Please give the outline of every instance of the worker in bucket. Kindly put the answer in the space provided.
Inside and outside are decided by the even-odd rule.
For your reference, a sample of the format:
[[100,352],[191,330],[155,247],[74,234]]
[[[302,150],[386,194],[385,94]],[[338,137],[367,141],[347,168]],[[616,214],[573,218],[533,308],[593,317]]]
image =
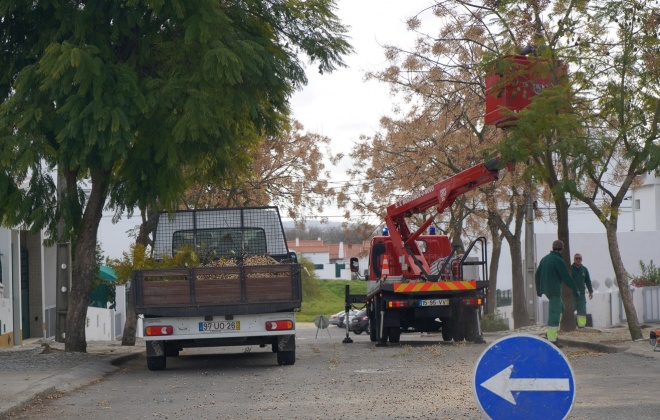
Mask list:
[[593,296],[593,290],[589,272],[587,268],[582,263],[582,255],[577,252],[574,256],[574,260],[571,267],[572,277],[581,296],[573,298],[574,307],[577,311],[577,322],[578,328],[585,328],[587,320],[586,313],[586,305],[585,286],[588,290],[588,294],[590,301]]
[[561,299],[562,282],[572,289],[574,296],[579,296],[579,291],[568,270],[561,253],[564,245],[561,240],[555,240],[552,245],[552,251],[547,255],[541,259],[535,274],[535,279],[537,294],[540,298],[544,293],[549,300],[549,306],[548,323],[546,333],[548,340],[558,347],[562,347],[558,341],[558,331],[561,318],[565,307]]

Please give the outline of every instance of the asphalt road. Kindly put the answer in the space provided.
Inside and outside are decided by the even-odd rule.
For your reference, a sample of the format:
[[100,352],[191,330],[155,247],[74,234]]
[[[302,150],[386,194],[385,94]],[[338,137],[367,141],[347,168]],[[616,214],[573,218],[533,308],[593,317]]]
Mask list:
[[[485,418],[473,394],[473,377],[476,364],[487,345],[443,343],[439,335],[402,335],[401,343],[377,349],[366,335],[351,335],[352,344],[341,343],[346,333],[335,327],[318,331],[313,327],[301,327],[298,334],[296,365],[278,367],[275,355],[268,349],[235,347],[184,351],[179,358],[168,358],[167,371],[148,372],[144,357],[127,362],[120,371],[90,386],[65,395],[52,395],[17,413],[15,419],[66,419],[70,418],[119,419],[380,419],[472,419]],[[657,419],[660,415],[660,404],[656,360],[622,354],[605,354],[567,347],[562,350],[572,366],[577,386],[575,401],[569,419],[631,418],[640,419]]]

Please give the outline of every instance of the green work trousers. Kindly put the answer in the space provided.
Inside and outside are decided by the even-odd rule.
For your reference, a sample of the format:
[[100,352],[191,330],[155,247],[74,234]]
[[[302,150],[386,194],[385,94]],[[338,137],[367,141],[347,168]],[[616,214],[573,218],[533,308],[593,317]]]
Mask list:
[[586,298],[584,290],[579,297],[573,297],[574,308],[577,312],[577,323],[579,328],[584,328],[586,325]]
[[578,315],[586,316],[586,297],[584,293],[584,291],[579,297],[575,297],[574,295],[573,299],[574,309],[576,310]]
[[565,309],[565,306],[562,301],[560,295],[555,297],[549,297],[549,302],[548,325],[550,327],[558,327],[560,323],[562,315]]

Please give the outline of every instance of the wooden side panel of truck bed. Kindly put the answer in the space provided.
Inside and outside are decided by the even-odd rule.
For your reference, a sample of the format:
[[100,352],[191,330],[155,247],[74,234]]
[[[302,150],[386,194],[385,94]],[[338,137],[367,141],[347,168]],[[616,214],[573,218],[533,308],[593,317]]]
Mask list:
[[302,300],[300,268],[299,264],[280,264],[276,265],[188,268],[159,270],[142,270],[134,272],[134,295],[136,311],[140,313],[165,316],[175,313],[179,315],[263,312],[299,308]]

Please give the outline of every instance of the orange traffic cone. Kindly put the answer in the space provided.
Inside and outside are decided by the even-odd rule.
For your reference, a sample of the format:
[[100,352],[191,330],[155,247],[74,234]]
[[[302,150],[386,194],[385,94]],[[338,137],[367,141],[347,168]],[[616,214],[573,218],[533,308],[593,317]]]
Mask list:
[[381,277],[387,277],[389,274],[389,268],[388,259],[387,255],[384,255],[381,270]]

